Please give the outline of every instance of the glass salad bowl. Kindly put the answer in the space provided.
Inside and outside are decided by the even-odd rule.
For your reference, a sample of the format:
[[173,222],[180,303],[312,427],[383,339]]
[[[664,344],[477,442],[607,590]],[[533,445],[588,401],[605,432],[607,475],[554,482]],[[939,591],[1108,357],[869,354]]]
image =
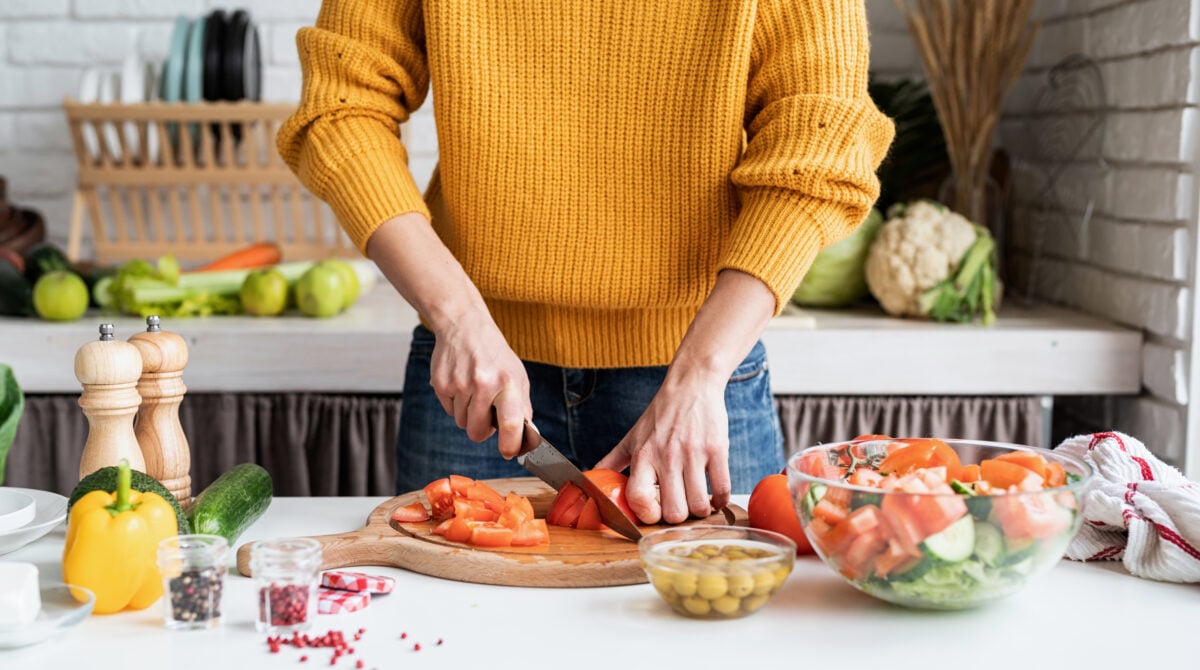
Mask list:
[[665,529],[646,534],[638,543],[641,561],[651,584],[667,604],[677,613],[694,618],[715,619],[739,618],[757,611],[782,587],[794,565],[796,545],[790,538],[773,532],[734,526],[695,525]]
[[1092,473],[1089,465],[1062,453],[1025,446],[970,440],[866,436],[854,440],[809,447],[790,456],[787,467],[789,488],[801,525],[817,554],[854,587],[877,598],[900,605],[929,609],[964,609],[1012,594],[1059,562],[1081,523],[1081,493]]

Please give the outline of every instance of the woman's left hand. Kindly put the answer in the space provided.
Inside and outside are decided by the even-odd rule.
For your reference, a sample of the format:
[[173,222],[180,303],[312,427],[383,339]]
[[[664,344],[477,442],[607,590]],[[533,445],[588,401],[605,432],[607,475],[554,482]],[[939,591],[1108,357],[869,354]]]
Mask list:
[[[724,394],[727,378],[706,378],[693,372],[674,376],[670,373],[644,413],[625,437],[596,467],[621,471],[628,465],[631,471],[625,494],[631,507],[643,523],[680,523],[690,516],[705,517],[728,504],[731,487],[728,463],[729,439]],[[709,494],[709,481],[712,487],[711,500]]]

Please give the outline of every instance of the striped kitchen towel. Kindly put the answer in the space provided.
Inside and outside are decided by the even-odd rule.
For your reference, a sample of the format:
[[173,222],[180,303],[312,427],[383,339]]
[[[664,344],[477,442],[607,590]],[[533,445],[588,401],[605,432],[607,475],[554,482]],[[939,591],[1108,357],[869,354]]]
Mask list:
[[1171,582],[1200,582],[1200,486],[1188,480],[1176,469],[1158,459],[1137,439],[1119,432],[1106,432],[1069,438],[1055,449],[1084,461],[1095,470],[1095,476],[1085,488],[1082,499],[1084,522],[1079,532],[1067,549],[1066,556],[1074,560],[1121,560],[1128,571],[1135,576]]

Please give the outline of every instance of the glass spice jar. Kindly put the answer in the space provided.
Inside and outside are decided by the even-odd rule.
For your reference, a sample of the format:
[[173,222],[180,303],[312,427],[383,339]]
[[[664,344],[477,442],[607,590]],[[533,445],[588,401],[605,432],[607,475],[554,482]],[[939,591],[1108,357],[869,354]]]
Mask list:
[[256,631],[273,635],[308,630],[317,611],[317,592],[322,555],[320,542],[307,538],[289,538],[255,542],[251,549],[251,571],[255,579],[258,607]]
[[164,622],[168,629],[201,629],[218,627],[221,622],[221,599],[224,579],[227,569],[228,542],[222,537],[215,535],[191,534],[167,538],[158,543],[157,562],[163,579],[164,601]]

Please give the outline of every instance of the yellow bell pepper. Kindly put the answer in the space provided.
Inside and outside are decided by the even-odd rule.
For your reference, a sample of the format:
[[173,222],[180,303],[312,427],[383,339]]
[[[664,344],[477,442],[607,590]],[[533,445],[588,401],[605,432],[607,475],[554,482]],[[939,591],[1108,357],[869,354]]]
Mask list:
[[129,609],[144,609],[158,600],[163,594],[162,578],[157,566],[157,550],[160,540],[177,535],[177,519],[173,508],[156,493],[131,491],[129,463],[123,460],[119,467],[117,492],[93,491],[86,494],[75,503],[69,515],[62,569],[64,582],[89,589],[95,594],[94,612],[104,614]]

